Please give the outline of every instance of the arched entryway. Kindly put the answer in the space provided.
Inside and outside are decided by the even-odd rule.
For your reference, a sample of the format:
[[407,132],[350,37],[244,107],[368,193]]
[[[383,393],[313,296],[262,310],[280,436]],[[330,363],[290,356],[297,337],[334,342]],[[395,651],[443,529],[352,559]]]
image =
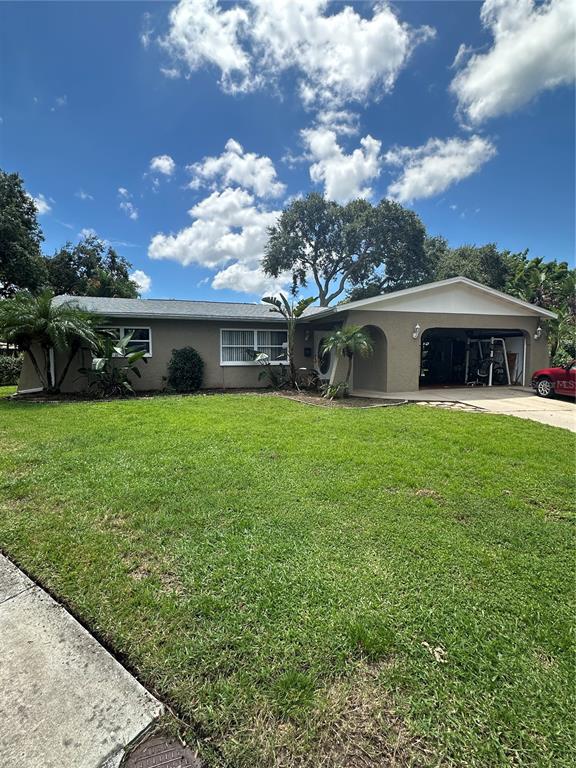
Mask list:
[[367,325],[362,328],[371,338],[374,349],[374,354],[366,358],[359,356],[354,357],[353,378],[353,390],[376,392],[387,392],[387,341],[385,333],[375,325]]

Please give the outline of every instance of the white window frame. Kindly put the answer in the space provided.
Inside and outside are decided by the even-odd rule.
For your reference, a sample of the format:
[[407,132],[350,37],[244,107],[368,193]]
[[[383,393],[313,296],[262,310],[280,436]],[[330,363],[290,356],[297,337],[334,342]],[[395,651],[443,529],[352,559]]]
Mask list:
[[[253,349],[257,354],[259,351],[257,344],[257,333],[263,331],[268,331],[281,332],[286,334],[286,340],[282,345],[286,350],[286,360],[270,360],[270,365],[287,365],[289,361],[287,342],[288,340],[288,332],[283,328],[271,328],[267,327],[257,328],[227,327],[220,329],[220,365],[225,367],[248,366],[255,366],[260,365],[257,360],[243,361],[223,361],[223,333],[229,331],[240,331],[253,333]],[[238,346],[245,349],[249,349],[249,346],[239,345]],[[233,345],[224,345],[228,347]]]
[[149,351],[144,354],[144,358],[151,358],[153,353],[152,350],[152,334],[151,327],[147,326],[139,326],[131,325],[127,326],[111,324],[110,325],[97,327],[95,331],[108,331],[118,329],[119,333],[119,338],[123,338],[129,331],[142,330],[148,330],[148,345]]

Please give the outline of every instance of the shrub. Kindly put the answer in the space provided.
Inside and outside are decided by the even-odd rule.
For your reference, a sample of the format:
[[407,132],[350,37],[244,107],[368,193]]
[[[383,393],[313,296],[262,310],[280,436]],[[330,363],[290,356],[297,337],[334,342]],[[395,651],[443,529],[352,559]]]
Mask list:
[[22,367],[22,355],[10,356],[0,355],[0,386],[17,385]]
[[204,363],[198,352],[192,346],[179,349],[174,349],[168,367],[168,386],[176,391],[189,392],[198,390],[201,386],[203,377]]

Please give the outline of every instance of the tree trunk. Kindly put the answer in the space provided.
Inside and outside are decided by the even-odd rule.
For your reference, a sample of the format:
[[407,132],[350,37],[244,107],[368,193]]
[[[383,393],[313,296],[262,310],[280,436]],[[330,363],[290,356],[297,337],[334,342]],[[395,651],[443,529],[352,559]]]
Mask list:
[[71,364],[79,348],[73,347],[68,358],[63,370],[59,378],[56,383],[55,388],[55,392],[60,392],[61,387]]
[[50,355],[50,347],[44,345],[43,349],[45,362],[46,376],[47,385],[46,389],[48,393],[53,393],[57,390],[54,385],[55,379],[54,373],[52,370]]
[[346,388],[348,391],[349,385],[349,384],[352,368],[353,357],[350,353],[348,356],[348,366],[346,378]]
[[33,352],[31,347],[24,350],[29,356],[40,383],[43,389],[47,389],[47,382],[41,371],[35,356]]

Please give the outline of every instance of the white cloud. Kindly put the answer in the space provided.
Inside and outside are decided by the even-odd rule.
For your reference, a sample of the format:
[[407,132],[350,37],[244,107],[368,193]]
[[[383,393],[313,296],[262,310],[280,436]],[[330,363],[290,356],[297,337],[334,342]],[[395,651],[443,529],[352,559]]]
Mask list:
[[54,112],[58,109],[61,109],[67,106],[67,95],[63,95],[55,98],[54,104],[51,108],[50,112]]
[[79,189],[75,194],[75,196],[84,201],[87,200],[91,200],[89,201],[95,200],[93,196],[82,189]]
[[176,67],[161,67],[160,70],[163,75],[168,79],[178,79],[181,75],[180,70]]
[[148,254],[151,259],[176,261],[184,266],[196,264],[212,269],[219,269],[212,282],[214,288],[224,288],[251,293],[275,289],[281,281],[266,277],[261,270],[260,265],[268,235],[268,228],[276,222],[281,211],[269,211],[255,201],[255,197],[246,190],[228,187],[222,191],[215,191],[192,208],[189,213],[193,220],[191,225],[174,234],[158,234],[153,237],[148,248]]
[[51,212],[52,208],[49,202],[42,193],[35,197],[30,196],[36,208],[37,214],[41,216]]
[[83,239],[87,238],[96,237],[97,237],[97,233],[95,229],[86,227],[88,228],[82,228],[78,234],[79,237]]
[[151,21],[151,13],[145,12],[142,18],[142,25],[141,29],[140,38],[141,43],[144,48],[148,48],[152,40],[153,32]]
[[497,153],[494,145],[486,139],[475,135],[466,140],[455,138],[444,140],[432,138],[425,145],[416,148],[398,147],[391,150],[385,155],[385,161],[390,164],[402,167],[402,174],[388,187],[388,195],[402,202],[409,202],[415,199],[431,197],[442,192],[452,185],[473,174]]
[[169,14],[170,28],[161,43],[175,61],[184,63],[190,72],[208,64],[220,70],[220,84],[229,93],[246,92],[275,81],[282,72],[293,68],[300,74],[299,93],[305,104],[336,107],[350,100],[364,101],[371,95],[379,96],[391,89],[415,46],[435,33],[428,27],[414,29],[399,20],[394,10],[385,2],[376,2],[368,18],[361,16],[349,5],[335,12],[328,0],[251,0],[247,3],[222,7],[214,0],[181,0]]
[[310,176],[313,182],[324,184],[324,190],[327,197],[342,203],[357,197],[369,198],[372,194],[372,188],[368,183],[379,176],[381,163],[380,151],[381,142],[368,135],[360,140],[361,147],[353,150],[351,154],[346,154],[338,143],[336,133],[329,129],[319,127],[303,130],[301,134],[308,151],[308,156],[313,162],[310,168]]
[[127,189],[123,187],[118,187],[118,196],[120,199],[119,208],[132,220],[137,220],[139,215],[138,210],[131,200],[131,195]]
[[174,172],[176,167],[174,160],[167,154],[153,157],[150,162],[150,169],[151,171],[160,173],[167,176],[171,176]]
[[151,290],[152,280],[150,276],[146,274],[143,270],[136,270],[129,274],[130,279],[136,283],[141,294],[146,294]]
[[211,185],[213,189],[217,182],[226,186],[237,185],[254,192],[258,197],[279,196],[284,192],[285,186],[278,181],[275,168],[269,157],[246,152],[240,144],[233,139],[229,139],[226,144],[224,152],[217,157],[205,157],[202,161],[187,167],[193,176],[190,186],[197,189],[204,184]]
[[290,275],[281,276],[277,279],[267,276],[261,269],[259,260],[254,260],[253,264],[237,262],[218,272],[212,281],[211,287],[215,289],[227,289],[242,293],[265,295],[275,294],[286,290],[286,286],[291,280]]
[[119,206],[122,211],[132,220],[137,220],[139,216],[138,210],[131,201],[122,201]]
[[335,110],[327,109],[319,111],[316,117],[316,121],[319,126],[332,130],[339,135],[354,135],[358,133],[359,127],[359,118],[357,114],[347,110]]
[[541,92],[575,80],[576,5],[573,0],[553,0],[537,5],[531,0],[485,0],[480,14],[484,26],[492,32],[495,42],[487,53],[474,55],[452,81],[451,90],[457,96],[460,114],[472,124],[479,124],[490,118],[511,112],[528,103]]

